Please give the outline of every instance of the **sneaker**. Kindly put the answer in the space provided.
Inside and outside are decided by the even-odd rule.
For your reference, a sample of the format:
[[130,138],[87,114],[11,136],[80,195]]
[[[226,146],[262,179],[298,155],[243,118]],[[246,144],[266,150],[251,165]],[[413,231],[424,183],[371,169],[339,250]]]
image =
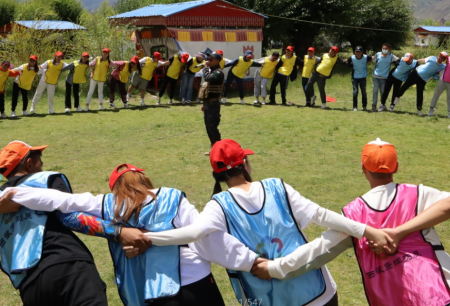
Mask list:
[[1,113],[0,116],[2,118],[7,118],[7,115],[5,113]]
[[322,109],[326,109],[326,103],[322,103],[321,107]]
[[209,156],[210,155],[210,151],[204,153],[205,156]]
[[31,114],[35,113],[35,108],[33,104],[30,109],[30,113],[33,113]]
[[156,103],[156,105],[161,105],[161,102],[159,98]]
[[378,110],[378,112],[382,112],[386,110],[386,109],[385,105],[381,104]]
[[169,104],[173,104],[173,102],[171,98],[168,103]]
[[181,102],[183,104],[187,103],[186,102],[184,98],[183,98]]
[[81,112],[84,110],[80,107],[77,107],[76,110],[77,112]]
[[84,111],[88,112],[86,111],[89,111],[89,106],[87,104],[84,110]]
[[311,106],[314,106],[315,105],[316,95],[313,95],[311,98],[311,103],[310,101]]
[[391,113],[394,109],[395,105],[394,104],[390,105],[389,111],[390,109]]
[[99,110],[104,110],[106,109],[102,106],[104,105],[99,105]]
[[26,110],[22,112],[23,117],[24,116],[28,116],[28,114]]
[[142,106],[146,106],[146,105],[144,101],[145,100],[141,100],[140,105]]
[[129,102],[130,97],[130,93],[127,93],[126,98],[126,102]]
[[293,102],[287,102],[287,105],[292,106],[294,105]]
[[221,101],[222,104],[225,104],[227,101],[225,97],[223,97]]
[[65,113],[70,113],[70,109],[68,108],[66,108],[65,111]]
[[417,115],[419,116],[423,116],[424,115],[422,111],[420,110],[418,110]]
[[16,117],[15,111],[12,111],[11,113],[11,117]]
[[189,100],[188,99],[187,104],[190,104],[192,102]]
[[396,97],[394,100],[394,105],[398,104],[400,101],[400,97]]
[[357,108],[353,108],[353,111],[357,111],[358,109]]
[[433,116],[434,114],[435,108],[430,108],[428,115],[429,116]]
[[129,107],[128,103],[124,103],[124,108],[129,108]]
[[263,105],[267,104],[266,103],[265,99],[264,97],[261,103]]
[[112,102],[110,102],[109,105],[110,108],[114,108],[115,110],[116,107],[114,103]]
[[376,106],[372,106],[372,107],[371,111],[374,112],[376,112],[377,111]]
[[255,100],[254,103],[255,105],[260,103],[259,100]]
[[49,109],[49,114],[55,114],[55,111],[53,109]]
[[240,104],[244,105],[245,103],[243,99],[241,99],[240,102]]

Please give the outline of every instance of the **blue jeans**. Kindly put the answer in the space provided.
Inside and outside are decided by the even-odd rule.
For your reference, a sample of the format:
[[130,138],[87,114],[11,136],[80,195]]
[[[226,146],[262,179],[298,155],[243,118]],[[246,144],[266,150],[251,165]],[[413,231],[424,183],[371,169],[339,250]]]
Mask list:
[[378,89],[380,92],[380,98],[382,97],[384,92],[386,81],[386,79],[383,79],[372,77],[373,81],[373,100],[372,107],[376,107],[377,106],[378,94]]
[[185,72],[182,77],[180,89],[180,93],[179,95],[181,99],[186,99],[184,100],[190,101],[192,96],[194,79],[195,79],[195,74],[192,74]]
[[358,90],[360,87],[362,98],[362,104],[363,108],[367,108],[367,98],[366,85],[367,83],[366,78],[352,78],[353,92],[353,108],[357,108],[357,103],[359,90]]

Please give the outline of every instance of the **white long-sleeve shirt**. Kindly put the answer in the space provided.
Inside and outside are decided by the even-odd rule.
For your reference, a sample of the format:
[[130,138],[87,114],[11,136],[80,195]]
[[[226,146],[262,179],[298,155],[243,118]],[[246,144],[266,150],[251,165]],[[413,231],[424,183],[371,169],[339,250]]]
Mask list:
[[[323,208],[302,196],[290,186],[284,183],[295,221],[299,224],[300,228],[304,229],[310,222],[312,222],[325,227],[329,227],[346,233],[358,238],[362,237],[365,231],[366,225],[351,220],[341,215]],[[185,244],[199,239],[205,235],[217,232],[227,232],[227,223],[222,209],[216,201],[209,201],[203,211],[193,224],[187,227],[158,233],[153,232],[147,234],[155,245]],[[239,188],[231,188],[228,190],[243,209],[249,213],[253,213],[260,210],[264,201],[264,191],[261,182],[252,182],[249,192]],[[317,267],[321,269],[326,283],[326,291],[322,296],[307,305],[310,306],[321,306],[327,303],[333,296],[336,292],[336,285],[329,272],[325,266]]]
[[[224,232],[215,232],[194,243],[190,243],[188,248],[181,248],[180,256],[181,284],[182,286],[190,284],[199,280],[207,276],[211,271],[210,260],[227,268],[237,270],[250,271],[254,261],[257,255],[236,239],[230,235]],[[95,196],[89,193],[77,194],[73,194],[63,193],[56,190],[24,187],[22,188],[14,187],[5,189],[6,192],[12,189],[17,191],[13,198],[14,201],[26,207],[34,210],[47,211],[59,210],[64,213],[79,212],[85,212],[97,217],[102,218],[103,195],[99,195]],[[176,228],[182,227],[191,224],[195,221],[199,214],[195,207],[185,198],[183,198],[173,222]],[[150,202],[153,199],[149,196],[144,203]],[[151,190],[156,194],[158,190]]]
[[[282,258],[278,258],[268,263],[270,277],[280,278],[284,278],[290,273],[294,273],[291,275],[300,275],[310,270],[321,266],[325,264],[336,257],[347,249],[353,247],[351,239],[347,234],[331,229],[321,234],[321,237],[314,240],[307,244],[300,247],[292,253]],[[364,195],[362,197],[371,208],[378,210],[384,210],[389,206],[396,194],[396,183],[390,183],[390,184],[379,186],[371,190]],[[433,188],[419,185],[419,194],[417,210],[418,214],[426,209],[439,200],[449,197],[450,193],[446,192],[442,192]],[[450,287],[450,256],[444,251],[435,251],[447,281]],[[422,231],[425,239],[433,245],[441,245],[440,239],[433,227]]]
[[[42,76],[40,80],[41,81],[45,81],[45,72],[47,71],[48,65],[48,61],[45,61],[44,63],[39,66],[41,67],[38,73],[39,74],[43,75]],[[57,66],[61,64],[62,64],[62,69],[70,65],[62,61],[60,61],[60,62],[53,65]]]

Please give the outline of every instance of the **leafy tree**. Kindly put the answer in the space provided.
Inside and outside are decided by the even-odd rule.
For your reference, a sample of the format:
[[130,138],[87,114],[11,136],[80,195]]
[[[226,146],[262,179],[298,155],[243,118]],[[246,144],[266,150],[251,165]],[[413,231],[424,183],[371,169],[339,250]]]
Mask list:
[[432,18],[427,18],[429,19],[421,20],[419,22],[419,26],[438,26],[438,23]]
[[58,16],[60,20],[68,21],[72,22],[77,23],[83,11],[84,10],[83,5],[79,0],[54,0],[51,2],[51,6]]
[[58,16],[51,6],[48,5],[48,1],[44,0],[30,0],[22,2],[18,2],[18,6],[16,12],[15,19],[18,20],[59,20]]
[[17,5],[15,0],[3,0],[1,1],[0,2],[0,11],[2,12],[0,16],[0,26],[2,26],[8,24],[13,21],[14,21],[14,17]]

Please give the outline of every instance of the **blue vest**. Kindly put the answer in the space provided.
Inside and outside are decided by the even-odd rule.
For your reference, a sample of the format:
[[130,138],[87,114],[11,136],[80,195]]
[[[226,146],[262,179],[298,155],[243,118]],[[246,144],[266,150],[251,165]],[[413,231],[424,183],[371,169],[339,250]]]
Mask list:
[[[273,178],[260,181],[265,191],[265,201],[260,211],[250,214],[244,211],[234,199],[230,192],[222,192],[213,196],[214,200],[220,204],[226,218],[229,233],[255,252],[268,259],[273,259],[288,255],[307,242],[292,215],[290,206],[282,180]],[[302,305],[309,303],[323,294],[326,288],[324,278],[320,269],[316,269],[308,272],[298,277],[282,281],[277,279],[268,280],[260,280],[249,272],[227,270],[238,301],[248,299],[262,301],[261,306],[281,306]]]
[[408,65],[402,58],[402,59],[399,64],[396,68],[392,75],[399,80],[403,81],[404,83],[408,77],[411,71],[416,67],[417,61],[418,60],[413,60],[411,64]]
[[352,55],[351,57],[354,70],[353,78],[358,79],[367,77],[367,55],[365,54],[363,54],[361,59],[357,59],[355,55]]
[[[130,259],[126,257],[119,242],[108,240],[109,248],[114,264],[116,281],[118,288],[119,294],[124,305],[137,306],[144,306],[152,300],[160,298],[169,297],[177,295],[180,289],[180,257],[179,246],[153,246],[143,254]],[[137,219],[133,216],[124,226],[134,227],[156,232],[164,231],[174,229],[173,220],[176,217],[179,205],[184,195],[181,191],[174,189],[161,187],[157,194],[157,203],[153,200],[148,203],[144,204]],[[107,221],[114,220],[115,205],[113,193],[104,196],[103,205],[103,219]]]
[[378,52],[376,55],[376,63],[375,68],[373,72],[373,75],[381,77],[386,78],[388,77],[392,60],[393,55],[391,54],[385,57],[382,57],[382,53]]
[[426,82],[432,78],[436,75],[446,67],[447,66],[443,63],[439,65],[437,62],[437,57],[433,56],[423,65],[421,65],[416,68],[418,75]]
[[[47,215],[43,212],[36,211],[23,207],[18,212],[5,214],[0,215],[0,245],[1,267],[2,271],[8,275],[14,287],[17,289],[25,277],[28,269],[32,268],[40,261],[42,252],[44,231],[47,219]],[[48,181],[50,176],[56,175],[61,176],[70,190],[70,185],[66,177],[62,174],[55,172],[46,171],[33,174],[16,187],[25,187],[48,188]]]

